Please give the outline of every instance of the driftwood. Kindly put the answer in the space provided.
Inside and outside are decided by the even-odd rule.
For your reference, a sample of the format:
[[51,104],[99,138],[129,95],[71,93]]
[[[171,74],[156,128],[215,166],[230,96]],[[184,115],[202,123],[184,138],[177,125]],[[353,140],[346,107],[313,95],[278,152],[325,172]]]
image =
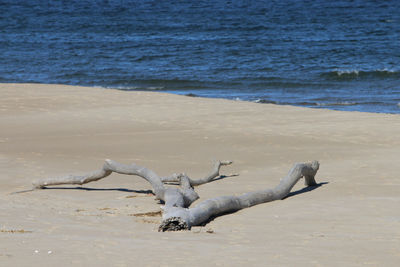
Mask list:
[[[316,160],[311,163],[296,163],[289,172],[287,176],[274,188],[247,193],[237,196],[222,196],[203,201],[192,208],[189,208],[191,204],[199,198],[198,194],[194,191],[193,187],[213,181],[219,174],[221,166],[231,165],[232,161],[216,161],[210,174],[203,178],[199,179],[191,179],[185,174],[176,174],[166,177],[161,177],[151,170],[134,164],[128,165],[123,164],[107,159],[101,169],[84,175],[78,176],[71,175],[63,177],[45,179],[33,183],[34,189],[40,189],[49,186],[67,184],[78,184],[80,185],[99,180],[108,176],[113,172],[123,174],[140,176],[150,183],[157,200],[164,202],[163,213],[163,221],[159,227],[159,231],[167,231],[190,230],[192,226],[202,225],[211,218],[236,211],[259,204],[281,199],[285,198],[300,178],[305,177],[305,186],[314,186],[316,183],[314,178],[319,168],[319,164]],[[169,183],[177,183],[179,187],[166,186]]]

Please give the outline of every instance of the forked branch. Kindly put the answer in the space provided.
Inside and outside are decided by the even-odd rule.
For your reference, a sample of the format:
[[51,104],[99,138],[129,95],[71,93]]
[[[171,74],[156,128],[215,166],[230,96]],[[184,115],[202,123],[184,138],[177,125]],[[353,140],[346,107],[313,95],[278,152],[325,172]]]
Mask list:
[[[80,185],[99,180],[108,176],[113,172],[121,174],[140,176],[150,183],[156,196],[156,198],[165,202],[166,206],[187,207],[193,202],[199,198],[197,194],[192,188],[193,184],[198,185],[210,182],[219,175],[220,167],[231,164],[233,161],[218,161],[215,163],[211,173],[203,179],[195,180],[190,179],[186,174],[175,174],[168,178],[164,178],[164,180],[153,171],[144,167],[133,164],[128,165],[119,163],[113,160],[107,159],[100,170],[95,171],[82,175],[71,175],[60,177],[55,177],[37,181],[33,183],[34,189],[40,189],[48,186],[72,184],[76,184]],[[164,182],[172,182],[170,181],[176,182],[181,185],[181,188],[167,187],[164,186]]]
[[[220,170],[221,166],[225,166],[230,165],[234,162],[231,161],[215,161],[213,165],[213,167],[210,173],[206,176],[202,178],[198,179],[192,179],[189,177],[187,177],[191,186],[198,186],[207,183],[211,182],[214,178],[217,178],[220,174]],[[162,182],[167,183],[171,183],[178,182],[180,176],[184,175],[186,174],[174,174],[172,175],[167,177],[163,177],[161,178]]]
[[[164,201],[165,205],[163,208],[163,221],[159,227],[159,231],[172,231],[189,229],[193,226],[200,225],[212,218],[228,213],[233,212],[259,204],[285,198],[300,178],[304,177],[306,186],[311,186],[316,185],[315,176],[319,168],[319,164],[316,160],[311,163],[296,163],[289,172],[287,176],[274,188],[247,193],[239,196],[222,196],[203,201],[193,208],[188,208],[193,202],[199,198],[193,187],[209,182],[218,176],[221,166],[231,165],[231,161],[216,161],[211,172],[211,173],[203,178],[195,180],[190,178],[184,174],[175,174],[169,177],[162,178],[151,170],[134,164],[126,165],[107,159],[101,169],[84,175],[71,175],[63,177],[45,179],[34,183],[34,188],[39,189],[49,186],[67,184],[78,184],[80,185],[99,180],[108,176],[113,172],[130,175],[136,175],[142,177],[150,183],[152,187],[157,199]],[[175,182],[179,184],[179,187],[165,186],[166,182]]]
[[165,207],[163,215],[163,221],[159,228],[159,231],[172,231],[189,229],[193,226],[201,225],[212,217],[216,217],[224,214],[233,212],[259,204],[282,199],[286,197],[290,192],[290,191],[300,178],[305,177],[307,187],[308,186],[317,185],[314,178],[319,168],[319,164],[316,160],[311,163],[298,163],[293,166],[286,177],[282,179],[280,183],[275,188],[246,193],[239,196],[222,196],[203,201],[193,208],[185,209],[178,207]]

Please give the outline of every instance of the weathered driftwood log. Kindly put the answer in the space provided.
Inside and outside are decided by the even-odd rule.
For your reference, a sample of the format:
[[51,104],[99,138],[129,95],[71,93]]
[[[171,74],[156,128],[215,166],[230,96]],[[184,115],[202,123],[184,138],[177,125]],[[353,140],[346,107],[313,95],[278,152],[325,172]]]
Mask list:
[[[240,196],[223,196],[201,202],[195,208],[187,208],[199,197],[192,187],[198,185],[210,182],[215,178],[219,176],[220,167],[228,165],[232,163],[231,161],[218,161],[214,165],[211,173],[203,178],[195,180],[190,178],[184,174],[174,174],[168,177],[160,177],[153,171],[135,164],[127,165],[123,164],[107,159],[101,169],[84,175],[76,176],[72,175],[56,178],[51,178],[39,181],[33,183],[34,188],[38,189],[53,185],[72,184],[78,184],[80,185],[99,180],[110,175],[113,172],[122,174],[135,175],[142,177],[150,183],[153,189],[156,198],[164,202],[163,213],[163,221],[159,227],[159,231],[172,231],[189,229],[193,226],[201,225],[212,217],[218,216],[262,203],[282,199],[288,195],[290,191],[300,178],[304,177],[307,186],[317,185],[314,178],[319,167],[319,163],[315,161],[311,163],[299,163],[295,164],[286,177],[282,179],[279,185],[272,189],[268,189],[244,194]],[[174,182],[179,184],[179,187],[168,187],[163,183]]]
[[304,177],[306,186],[310,186],[317,185],[314,178],[319,168],[319,164],[316,160],[311,163],[299,163],[295,164],[286,177],[282,179],[280,183],[275,188],[246,193],[239,196],[223,196],[203,201],[193,208],[186,209],[188,208],[164,206],[163,221],[159,227],[159,231],[171,231],[189,229],[193,226],[200,225],[213,217],[247,208],[255,205],[285,198],[300,178]]

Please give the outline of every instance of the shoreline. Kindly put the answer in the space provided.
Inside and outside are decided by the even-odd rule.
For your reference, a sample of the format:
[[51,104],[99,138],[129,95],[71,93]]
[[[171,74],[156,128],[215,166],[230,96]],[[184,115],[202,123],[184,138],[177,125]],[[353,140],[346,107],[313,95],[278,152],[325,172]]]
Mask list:
[[369,113],[378,114],[389,114],[400,115],[400,103],[394,104],[398,109],[398,111],[387,112],[379,111],[364,111],[361,107],[355,110],[351,110],[341,109],[337,107],[349,107],[356,106],[364,104],[360,102],[349,101],[335,102],[331,102],[327,103],[310,100],[301,100],[297,103],[290,103],[279,101],[272,100],[268,98],[246,99],[241,99],[240,97],[232,98],[215,95],[214,96],[202,95],[195,91],[201,92],[203,90],[194,90],[195,92],[190,91],[185,93],[181,90],[155,89],[150,88],[148,89],[132,89],[94,85],[93,86],[79,85],[60,84],[54,83],[55,84],[47,83],[46,84],[40,83],[0,83],[3,84],[26,84],[49,85],[61,85],[79,87],[94,88],[98,88],[110,90],[116,90],[126,92],[145,92],[164,93],[183,96],[192,97],[206,98],[213,99],[223,99],[231,101],[241,101],[254,103],[261,104],[272,104],[282,106],[291,106],[305,108],[318,109],[324,109],[336,111],[353,112]]
[[[241,101],[254,103],[261,104],[272,104],[282,106],[291,106],[307,108],[318,109],[326,109],[335,111],[354,112],[370,113],[385,114],[400,114],[400,107],[400,102],[394,105],[399,108],[399,111],[395,112],[371,111],[356,110],[352,110],[338,109],[337,107],[357,106],[363,103],[345,101],[339,102],[324,103],[322,102],[312,102],[301,101],[298,103],[289,103],[281,102],[263,98],[253,99],[255,100],[236,98],[230,98],[215,96],[203,96],[193,92],[185,93],[181,90],[154,89],[128,89],[112,87],[94,86],[92,87],[97,87],[107,89],[123,91],[132,92],[138,91],[143,92],[170,93],[171,94],[192,97],[208,98],[223,99],[234,101]],[[174,93],[175,90],[178,93]]]
[[[51,265],[114,265],[129,266],[133,262],[142,265],[236,265],[264,266],[266,261],[271,265],[298,266],[322,265],[331,266],[344,265],[348,266],[373,265],[396,266],[400,260],[399,250],[400,236],[398,161],[400,157],[400,116],[392,114],[338,111],[237,101],[222,99],[189,97],[161,92],[134,91],[129,93],[92,87],[45,84],[0,84],[0,149],[0,208],[2,212],[0,258],[7,266],[42,266],[44,262]],[[295,162],[318,160],[321,164],[316,180],[323,185],[313,190],[304,190],[301,182],[292,189],[300,193],[284,200],[263,204],[234,213],[216,218],[203,227],[194,227],[191,232],[157,233],[160,217],[138,217],[131,215],[160,211],[160,206],[148,192],[150,185],[138,177],[113,174],[108,178],[78,187],[70,186],[11,195],[8,193],[29,189],[33,180],[55,176],[84,173],[100,168],[106,158],[125,163],[135,163],[152,169],[161,176],[183,171],[191,177],[198,178],[208,173],[213,159],[234,161],[233,165],[221,170],[224,175],[237,174],[196,188],[201,200],[223,195],[238,194],[275,186],[284,177]]]

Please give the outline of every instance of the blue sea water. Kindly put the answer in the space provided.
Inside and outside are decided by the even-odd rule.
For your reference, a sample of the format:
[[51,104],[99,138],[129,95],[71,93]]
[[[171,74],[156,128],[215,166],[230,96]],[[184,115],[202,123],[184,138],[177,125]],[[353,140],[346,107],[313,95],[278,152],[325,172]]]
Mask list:
[[127,90],[153,90],[213,97],[341,110],[392,113],[400,113],[400,1],[343,0],[329,1],[294,0],[222,1],[175,1],[73,0],[0,0],[0,82],[37,83],[53,83],[94,86]]

